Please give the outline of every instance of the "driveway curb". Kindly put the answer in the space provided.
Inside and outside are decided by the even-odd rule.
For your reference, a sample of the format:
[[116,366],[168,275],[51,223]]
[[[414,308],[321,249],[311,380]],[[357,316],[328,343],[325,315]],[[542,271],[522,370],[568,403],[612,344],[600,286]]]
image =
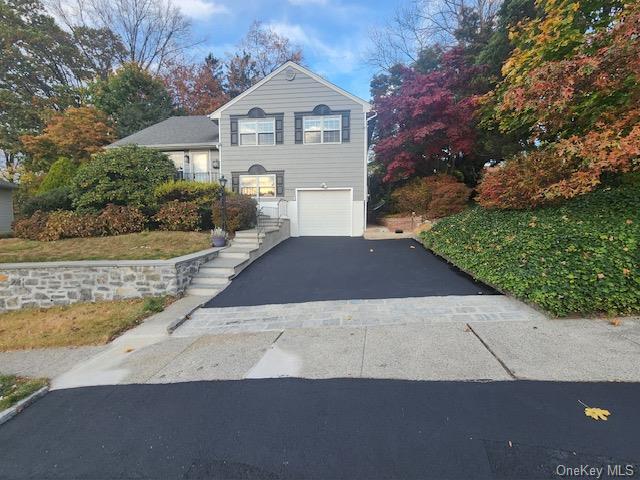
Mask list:
[[26,408],[45,395],[49,392],[49,387],[45,386],[23,399],[18,402],[13,406],[6,409],[0,412],[0,425],[8,421],[20,413]]

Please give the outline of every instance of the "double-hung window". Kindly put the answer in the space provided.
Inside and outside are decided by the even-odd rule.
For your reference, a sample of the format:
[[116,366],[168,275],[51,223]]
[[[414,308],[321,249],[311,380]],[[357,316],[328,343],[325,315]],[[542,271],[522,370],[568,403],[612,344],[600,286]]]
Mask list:
[[267,118],[265,119],[241,119],[238,123],[239,129],[240,145],[275,145],[275,118]]
[[240,175],[239,180],[239,190],[241,194],[259,198],[264,197],[275,197],[276,193],[276,174],[266,174],[264,175]]
[[335,143],[341,143],[341,127],[342,119],[340,115],[330,115],[325,116],[307,116],[303,117],[304,140],[304,144]]

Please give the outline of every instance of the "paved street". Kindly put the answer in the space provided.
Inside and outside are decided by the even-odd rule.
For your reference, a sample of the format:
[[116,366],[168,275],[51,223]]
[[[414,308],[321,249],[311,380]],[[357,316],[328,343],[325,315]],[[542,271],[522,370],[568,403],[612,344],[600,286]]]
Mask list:
[[[638,447],[640,384],[501,382],[420,382],[355,379],[327,380],[270,379],[254,380],[98,387],[55,391],[0,428],[0,479],[140,478],[185,479],[386,479],[531,479],[554,478],[559,465],[572,466],[587,464],[597,467],[618,464],[640,466],[640,451]],[[609,409],[612,413],[607,422],[597,422],[586,417],[580,402]]]

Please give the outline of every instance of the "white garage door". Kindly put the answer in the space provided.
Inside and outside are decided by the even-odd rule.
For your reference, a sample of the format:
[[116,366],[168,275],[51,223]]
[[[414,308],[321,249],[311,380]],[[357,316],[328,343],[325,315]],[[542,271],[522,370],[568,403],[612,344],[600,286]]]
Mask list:
[[351,219],[352,197],[351,190],[311,190],[309,191],[298,191],[298,227],[300,236],[351,236]]

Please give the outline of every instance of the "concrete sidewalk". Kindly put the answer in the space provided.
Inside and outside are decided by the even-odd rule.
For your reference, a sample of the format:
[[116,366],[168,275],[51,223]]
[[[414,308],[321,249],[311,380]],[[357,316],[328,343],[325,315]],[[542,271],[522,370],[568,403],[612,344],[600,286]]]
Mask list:
[[[187,382],[191,381],[291,377],[315,378],[365,378],[427,380],[462,380],[477,381],[522,379],[568,381],[640,381],[640,319],[626,318],[617,328],[604,320],[582,319],[556,320],[539,314],[521,315],[502,297],[471,297],[478,308],[481,302],[497,301],[495,315],[488,317],[467,305],[463,299],[452,300],[453,314],[445,308],[424,313],[422,319],[407,314],[393,302],[394,308],[383,312],[387,320],[396,320],[393,324],[362,318],[354,325],[334,326],[313,323],[313,328],[300,324],[282,324],[282,328],[238,329],[233,333],[219,329],[194,328],[190,320],[173,335],[166,333],[168,325],[203,302],[202,298],[186,297],[105,347],[98,347],[97,351],[77,350],[78,363],[72,367],[63,361],[52,369],[52,389],[113,384]],[[46,377],[47,356],[37,352],[23,352],[22,373]],[[0,354],[4,366],[10,354],[14,366],[19,365],[20,353]],[[46,352],[50,358],[71,358],[69,351]],[[312,307],[307,314],[312,318],[319,313]],[[60,374],[63,365],[69,369]]]

